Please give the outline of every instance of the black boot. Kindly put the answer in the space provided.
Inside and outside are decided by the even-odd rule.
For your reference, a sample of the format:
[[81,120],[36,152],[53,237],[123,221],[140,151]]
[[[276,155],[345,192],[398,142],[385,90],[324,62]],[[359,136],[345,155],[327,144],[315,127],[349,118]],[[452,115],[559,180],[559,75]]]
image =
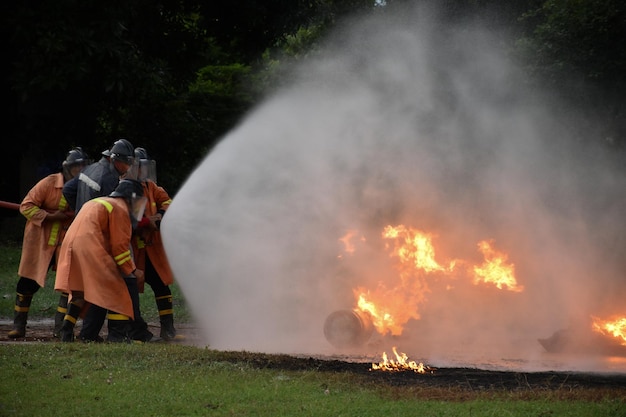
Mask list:
[[176,337],[176,331],[174,327],[173,305],[172,298],[172,294],[155,298],[158,310],[161,328],[160,332],[160,336],[162,339],[167,341],[172,340]]
[[71,301],[68,305],[67,313],[64,318],[62,325],[59,331],[59,336],[62,342],[74,342],[74,328],[80,314],[82,307],[72,302]]
[[81,330],[78,337],[82,342],[103,342],[104,340],[100,335],[102,328],[107,317],[107,309],[101,307],[90,303],[84,315]]
[[8,333],[8,337],[13,339],[18,338],[24,337],[26,330],[27,318],[31,303],[33,294],[26,294],[16,293],[16,296],[13,329]]
[[132,341],[137,342],[149,342],[153,338],[153,334],[148,330],[148,326],[146,322],[139,316],[139,319],[133,320],[130,323],[129,337]]
[[62,293],[60,296],[57,308],[55,315],[55,323],[53,333],[54,337],[60,338],[60,331],[66,314],[68,310],[68,301],[69,293]]
[[114,343],[130,343],[131,341],[130,332],[131,334],[131,322],[130,317],[125,315],[109,311],[106,317],[108,330],[107,341]]
[[147,342],[152,339],[153,335],[148,329],[148,325],[142,317],[141,314],[139,302],[139,291],[136,277],[132,276],[124,277],[131,299],[133,307],[134,320],[131,321],[130,333],[129,334],[131,340],[139,342]]

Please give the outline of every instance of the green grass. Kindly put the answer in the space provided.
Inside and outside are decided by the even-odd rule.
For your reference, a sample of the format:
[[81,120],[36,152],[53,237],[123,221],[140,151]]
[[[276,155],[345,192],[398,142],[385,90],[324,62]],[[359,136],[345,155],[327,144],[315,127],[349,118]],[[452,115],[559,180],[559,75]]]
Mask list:
[[372,383],[365,376],[346,372],[323,372],[311,369],[293,371],[260,367],[245,354],[231,354],[195,347],[170,344],[88,344],[38,343],[28,344],[12,343],[0,345],[0,416],[9,416],[168,416],[462,416],[565,416],[588,417],[625,415],[626,407],[622,401],[607,399],[593,402],[578,400],[556,400],[548,395],[523,400],[509,393],[488,394],[467,400],[432,399],[430,391],[416,387],[395,387]]
[[[20,245],[13,243],[5,244],[0,245],[0,318],[12,319],[13,315],[17,282],[19,278],[17,273],[21,252]],[[40,288],[33,298],[29,314],[29,319],[36,319],[53,318],[59,299],[59,293],[54,291],[55,273],[50,271],[44,288]],[[149,322],[158,322],[158,314],[153,292],[150,287],[146,284],[144,293],[140,294],[140,306],[145,320]],[[170,287],[173,297],[175,318],[176,322],[190,322],[190,313],[186,305],[185,300],[177,284],[175,283]]]

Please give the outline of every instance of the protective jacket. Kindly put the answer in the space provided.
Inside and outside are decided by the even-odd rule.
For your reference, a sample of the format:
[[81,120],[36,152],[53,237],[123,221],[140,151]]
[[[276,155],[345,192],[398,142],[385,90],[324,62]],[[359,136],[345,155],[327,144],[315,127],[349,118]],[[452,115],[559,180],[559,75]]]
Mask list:
[[[160,230],[146,227],[137,231],[133,237],[133,251],[137,268],[141,270],[145,270],[145,265],[147,255],[164,285],[172,285],[174,281],[173,273],[166,255],[162,240]],[[168,208],[172,200],[164,188],[159,186],[151,180],[147,180],[142,182],[145,197],[147,197],[147,201],[144,216],[149,217],[153,216],[159,213],[163,216]]]
[[123,277],[128,276],[136,269],[130,250],[132,231],[131,221],[127,204],[123,198],[101,197],[86,202],[71,224],[61,247],[55,286],[55,290],[68,292],[83,291],[85,300],[100,307],[134,318],[131,298]]
[[67,182],[63,188],[63,194],[72,208],[78,213],[87,200],[88,201],[96,197],[107,196],[114,191],[119,183],[119,175],[114,166],[110,161],[103,157],[97,162],[91,164],[83,169],[83,170],[78,176]]
[[[40,180],[28,193],[21,203],[19,210],[27,219],[24,231],[22,250],[18,273],[20,277],[30,278],[38,283],[42,288],[45,284],[46,276],[54,255],[58,250],[66,232],[72,220],[73,215],[62,193],[64,178],[62,173],[54,173]],[[71,217],[64,221],[44,221],[48,213],[57,211],[65,212]]]

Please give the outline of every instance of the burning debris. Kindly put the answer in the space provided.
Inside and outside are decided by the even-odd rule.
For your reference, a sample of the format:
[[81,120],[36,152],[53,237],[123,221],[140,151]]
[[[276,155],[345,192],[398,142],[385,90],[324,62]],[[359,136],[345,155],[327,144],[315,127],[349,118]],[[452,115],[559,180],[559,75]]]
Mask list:
[[[494,240],[482,240],[476,245],[485,260],[475,266],[464,260],[457,259],[444,263],[437,261],[433,234],[402,225],[393,226],[389,225],[382,230],[381,237],[397,277],[397,285],[390,287],[381,283],[373,289],[360,286],[353,289],[355,304],[354,310],[340,310],[329,315],[324,326],[324,334],[328,342],[338,348],[357,348],[366,344],[373,334],[400,336],[407,321],[420,319],[419,306],[426,302],[426,294],[432,293],[428,280],[432,277],[440,279],[463,276],[469,276],[473,285],[488,285],[518,294],[524,291],[524,286],[519,284],[515,275],[515,265],[508,261],[508,255],[495,247]],[[590,324],[583,324],[557,331],[550,337],[537,340],[548,353],[600,354],[618,356],[626,356],[626,315],[605,320],[593,316]],[[408,370],[423,373],[432,369],[408,360],[405,354],[398,354],[394,346],[395,361],[383,353],[383,361],[378,364],[372,364],[372,370],[395,371]],[[366,240],[357,230],[351,230],[339,239],[346,254],[353,256]],[[342,255],[339,260],[348,261]]]
[[[485,260],[479,265],[473,266],[467,261],[455,259],[444,264],[437,260],[434,242],[435,234],[402,225],[387,225],[380,234],[398,277],[398,284],[392,288],[380,283],[375,290],[360,286],[353,289],[356,305],[353,310],[337,311],[329,315],[324,326],[324,333],[328,341],[337,348],[356,347],[367,342],[374,330],[381,335],[389,334],[395,336],[401,335],[407,322],[412,319],[416,320],[420,319],[419,306],[426,301],[426,294],[431,292],[428,279],[432,277],[447,278],[465,273],[471,277],[474,285],[485,284],[494,286],[500,290],[519,292],[523,291],[523,287],[517,283],[514,264],[507,262],[508,256],[495,248],[494,241],[485,240],[478,243],[478,247]],[[355,239],[360,238],[361,243],[367,240],[356,231],[351,230],[339,239],[346,253],[352,255],[358,251]]]
[[580,325],[556,331],[553,335],[548,338],[537,339],[538,341],[547,352],[552,353],[574,353],[604,355],[621,356],[626,356],[626,317],[616,317],[605,320],[591,316],[591,323],[581,323]]
[[603,320],[597,317],[593,317],[592,329],[597,332],[601,334],[606,335],[613,336],[621,345],[626,347],[626,317],[620,317],[607,320]]
[[437,369],[425,365],[408,359],[408,356],[404,353],[398,353],[395,345],[392,349],[396,359],[389,359],[385,351],[382,355],[383,361],[377,364],[373,363],[369,371],[387,371],[392,372],[411,371],[422,374],[429,373],[433,373]]
[[[472,265],[468,261],[457,259],[444,263],[437,260],[434,242],[435,234],[402,225],[393,226],[387,225],[380,234],[386,250],[398,277],[396,286],[390,287],[380,284],[374,289],[359,286],[353,289],[356,304],[353,310],[340,310],[329,315],[324,326],[324,336],[336,348],[355,348],[366,344],[375,330],[379,335],[401,336],[407,321],[420,319],[419,306],[426,302],[426,294],[432,293],[428,280],[432,277],[440,279],[463,276],[468,276],[474,285],[488,285],[518,294],[524,291],[524,286],[519,284],[515,275],[515,265],[508,261],[508,255],[495,247],[494,240],[483,240],[476,244],[484,259],[480,264]],[[537,339],[546,352],[555,353],[563,352],[591,354],[626,355],[626,317],[613,317],[607,321],[593,316],[591,323],[557,331],[549,338]],[[390,360],[383,353],[383,362],[372,366],[373,370],[402,370],[411,369],[421,373],[428,368],[408,360],[405,354],[398,354],[394,346],[395,360]],[[366,239],[355,230],[351,230],[339,239],[347,255],[354,255]]]
[[324,334],[326,338],[331,344],[337,348],[349,348],[361,346],[367,342],[373,332],[373,327],[371,317],[366,313],[357,311],[343,310],[332,312],[327,318],[324,325]]

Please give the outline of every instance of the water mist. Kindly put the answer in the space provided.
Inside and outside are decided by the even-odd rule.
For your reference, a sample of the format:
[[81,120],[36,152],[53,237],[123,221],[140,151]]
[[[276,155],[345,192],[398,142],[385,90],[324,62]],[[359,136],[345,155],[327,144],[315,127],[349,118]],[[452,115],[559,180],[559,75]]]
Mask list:
[[[371,342],[351,353],[374,354],[396,345],[412,358],[437,366],[456,363],[462,345],[463,359],[473,366],[488,366],[509,357],[531,367],[542,367],[547,358],[537,339],[594,314],[617,314],[624,284],[619,282],[619,259],[613,252],[622,211],[615,202],[624,188],[623,179],[610,172],[609,165],[573,146],[576,123],[562,106],[531,91],[518,68],[507,59],[497,38],[475,26],[446,27],[426,10],[410,9],[400,15],[366,18],[346,25],[329,39],[320,54],[294,70],[288,85],[268,98],[244,118],[197,167],[176,196],[163,222],[164,243],[177,279],[206,343],[212,348],[276,353],[339,354],[323,335],[324,322],[331,312],[355,307],[354,287],[394,286],[398,279],[380,238],[384,226],[402,224],[434,233],[437,258],[481,261],[476,242],[490,238],[514,263],[523,292],[509,292],[474,284],[460,272],[448,282],[431,279],[418,306],[419,318],[408,321],[401,336],[373,335]],[[354,255],[346,254],[340,237],[355,230],[357,249]],[[583,368],[594,365],[558,358],[561,368]]]

